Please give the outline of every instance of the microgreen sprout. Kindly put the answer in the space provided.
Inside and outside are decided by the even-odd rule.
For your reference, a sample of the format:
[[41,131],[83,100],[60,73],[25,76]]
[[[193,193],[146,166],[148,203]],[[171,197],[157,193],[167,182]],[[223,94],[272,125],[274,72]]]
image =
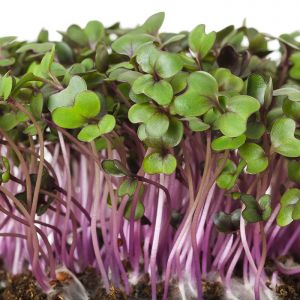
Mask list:
[[[300,267],[290,268],[279,261],[280,256],[299,252],[297,221],[300,217],[300,53],[299,32],[277,38],[258,32],[255,28],[230,26],[218,32],[208,32],[202,23],[189,32],[161,33],[160,28],[164,20],[164,12],[149,17],[144,24],[132,29],[122,29],[118,23],[106,28],[100,21],[91,21],[84,28],[74,24],[61,33],[61,41],[50,41],[44,29],[34,42],[19,41],[14,37],[0,37],[0,211],[2,215],[0,256],[9,272],[22,272],[23,266],[28,265],[39,285],[50,295],[61,296],[65,299],[89,299],[86,290],[75,276],[89,266],[96,268],[101,277],[101,287],[109,291],[116,288],[128,295],[132,292],[132,279],[149,273],[152,300],[158,299],[157,283],[163,283],[163,300],[169,299],[170,284],[177,283],[183,299],[187,299],[185,293],[203,299],[202,285],[214,274],[228,295],[238,297],[233,288],[237,281],[234,271],[239,263],[242,268],[242,281],[252,292],[255,300],[264,299],[280,282],[280,275],[300,273]],[[273,60],[269,44],[276,38],[279,44],[280,61]],[[273,260],[277,275],[269,278],[265,268],[267,256]]]

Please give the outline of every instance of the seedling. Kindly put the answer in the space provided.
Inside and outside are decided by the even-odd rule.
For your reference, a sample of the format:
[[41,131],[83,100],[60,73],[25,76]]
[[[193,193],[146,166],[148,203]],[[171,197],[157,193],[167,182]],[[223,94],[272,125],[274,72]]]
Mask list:
[[[52,293],[68,299],[87,299],[87,293],[75,275],[89,265],[96,267],[101,276],[101,287],[107,291],[119,289],[130,295],[133,279],[147,272],[150,278],[152,300],[157,299],[157,283],[164,282],[163,299],[167,300],[170,282],[178,284],[183,299],[187,299],[183,287],[188,285],[198,299],[203,299],[202,282],[216,273],[228,294],[236,293],[230,286],[237,263],[241,266],[245,285],[253,290],[255,300],[262,299],[279,280],[281,272],[290,273],[288,268],[278,268],[279,276],[270,278],[264,268],[267,256],[275,260],[281,255],[298,252],[296,221],[300,219],[300,131],[300,48],[298,32],[276,38],[259,32],[255,28],[229,26],[218,32],[208,32],[202,23],[189,32],[161,33],[160,28],[164,20],[164,13],[157,13],[136,28],[124,29],[117,23],[107,29],[100,21],[91,21],[83,28],[74,24],[61,33],[62,41],[50,41],[44,29],[33,42],[19,41],[14,37],[0,38],[0,145],[1,244],[0,255],[8,271],[19,272],[28,264],[39,285],[48,292],[52,282]],[[278,40],[279,48],[273,51],[269,45],[272,40]],[[270,54],[276,50],[281,56],[277,62]],[[65,283],[62,274],[70,281]]]

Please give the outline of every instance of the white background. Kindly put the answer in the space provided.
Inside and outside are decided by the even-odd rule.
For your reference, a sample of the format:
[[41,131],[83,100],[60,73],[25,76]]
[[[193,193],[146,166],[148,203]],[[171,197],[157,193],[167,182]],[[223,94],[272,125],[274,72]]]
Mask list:
[[83,26],[90,20],[96,19],[101,21],[106,27],[119,20],[122,26],[126,27],[141,24],[150,14],[161,11],[167,12],[163,30],[170,31],[190,30],[195,26],[201,23],[207,24],[207,30],[218,30],[230,24],[238,26],[242,24],[244,18],[246,18],[248,26],[256,27],[260,31],[275,35],[300,29],[300,0],[294,0],[202,0],[0,0],[0,36],[15,35],[22,39],[34,40],[42,26],[50,31],[50,38],[58,40],[59,36],[55,30],[65,30],[69,24],[76,23]]

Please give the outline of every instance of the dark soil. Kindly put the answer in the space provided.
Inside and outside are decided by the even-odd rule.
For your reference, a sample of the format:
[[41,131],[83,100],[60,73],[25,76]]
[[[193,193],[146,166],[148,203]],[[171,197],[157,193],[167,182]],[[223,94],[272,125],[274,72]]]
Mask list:
[[[151,299],[151,285],[148,275],[144,275],[134,287],[133,285],[131,294],[127,296],[120,290],[112,286],[108,294],[101,284],[101,279],[97,272],[92,268],[87,268],[84,272],[77,275],[79,280],[83,283],[90,296],[90,300],[147,300]],[[19,275],[12,276],[2,269],[0,269],[0,300],[45,300],[48,298],[37,285],[35,280],[30,272],[25,272]],[[280,300],[296,300],[300,299],[300,275],[295,275],[293,276],[281,276],[282,284],[276,287],[276,292]],[[203,281],[203,295],[205,300],[222,300],[224,296],[224,290],[222,284],[218,282]],[[169,290],[169,300],[181,300],[181,296],[179,291],[177,285],[171,283]],[[269,276],[273,272],[274,268],[274,263],[271,261],[267,261],[266,266],[266,272]],[[158,299],[162,299],[163,291],[163,282],[157,284]],[[63,300],[62,296],[57,296],[55,300]],[[188,300],[194,300],[196,299],[190,298]]]
[[7,273],[1,269],[0,274],[0,300],[46,300],[47,296],[37,287],[35,280],[29,272],[14,276],[11,276]]
[[[280,277],[282,284],[276,286],[276,292],[280,300],[299,300],[300,298],[300,275],[285,275],[281,274]],[[265,270],[267,275],[271,277],[272,273],[276,270],[276,265],[272,259],[268,258],[265,265]],[[287,259],[289,259],[292,257],[287,255],[287,256],[278,257],[277,259],[283,263],[285,263]],[[294,257],[291,258],[294,259]],[[299,263],[298,260],[297,263]]]
[[[110,290],[107,294],[105,290],[100,284],[102,280],[94,268],[87,268],[84,272],[77,275],[79,280],[83,283],[90,296],[90,300],[147,300],[151,299],[151,287],[149,277],[147,274],[143,276],[135,286],[133,286],[131,294],[127,296],[120,290],[112,286]],[[10,275],[2,269],[0,272],[0,300],[46,300],[47,296],[41,290],[37,285],[35,280],[30,272],[25,272],[19,275],[12,276]],[[209,300],[221,300],[223,296],[224,292],[222,285],[217,282],[209,282],[203,281],[203,289],[204,299]],[[169,290],[169,299],[176,300],[181,300],[181,296],[177,286],[171,283]],[[158,299],[162,299],[163,293],[163,282],[157,284],[157,293]],[[64,300],[60,296],[52,300]],[[191,298],[190,300],[195,300]]]
[[276,287],[276,293],[278,294],[279,298],[279,299],[288,300],[299,300],[300,298],[300,275],[281,275],[282,284]]

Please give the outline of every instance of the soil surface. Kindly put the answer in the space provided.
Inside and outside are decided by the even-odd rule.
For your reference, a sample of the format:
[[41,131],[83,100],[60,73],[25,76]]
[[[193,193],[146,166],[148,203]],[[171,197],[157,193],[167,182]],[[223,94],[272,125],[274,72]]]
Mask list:
[[1,269],[0,274],[0,300],[46,300],[47,296],[43,293],[37,285],[35,280],[30,273],[24,273],[19,275],[11,276],[7,273]]
[[[110,290],[107,294],[101,283],[101,279],[97,272],[92,268],[88,268],[83,272],[77,275],[78,279],[80,280],[86,289],[90,296],[90,300],[147,300],[151,299],[151,287],[149,277],[148,275],[144,275],[134,287],[133,285],[131,294],[127,296],[120,290],[112,286]],[[1,268],[0,270],[0,300],[47,300],[47,295],[43,293],[30,272],[25,272],[21,274],[12,276]],[[276,292],[280,300],[296,300],[300,299],[300,275],[295,275],[293,276],[281,276],[282,284],[276,287]],[[224,299],[224,290],[222,284],[218,282],[213,282],[203,281],[203,295],[205,300],[220,300]],[[182,300],[177,286],[171,283],[169,290],[169,299],[176,300]],[[158,299],[162,299],[163,291],[163,282],[157,284]],[[271,273],[273,270],[273,262],[267,262],[266,269],[267,273]],[[64,299],[60,296],[50,300],[62,300]],[[189,300],[196,300],[193,298],[189,298]]]
[[[148,275],[144,275],[134,287],[133,285],[131,294],[127,296],[119,289],[112,287],[108,293],[105,290],[101,285],[101,279],[97,272],[92,268],[87,268],[84,272],[77,275],[78,279],[82,282],[90,296],[90,300],[147,300],[151,299],[151,287],[149,277]],[[0,300],[47,300],[47,295],[43,293],[37,285],[35,280],[30,272],[25,272],[21,274],[12,276],[2,269],[0,272]],[[224,291],[222,285],[217,282],[203,282],[203,287],[204,299],[211,300],[218,300],[223,298]],[[176,285],[170,283],[169,292],[169,299],[176,300],[181,300],[181,295]],[[163,282],[157,284],[158,299],[162,299],[163,291]],[[61,296],[59,296],[52,300],[63,300]],[[194,300],[192,297],[190,300]]]
[[[276,287],[276,291],[277,295],[280,300],[299,300],[300,298],[300,275],[288,275],[280,274],[280,276],[281,284],[277,285]],[[265,270],[266,274],[270,277],[275,270],[276,272],[276,265],[272,259],[267,259],[265,266]],[[299,263],[299,261],[297,261],[292,257],[288,255],[280,257],[276,258],[281,262],[285,263],[285,261],[289,259],[293,259],[295,262]]]

